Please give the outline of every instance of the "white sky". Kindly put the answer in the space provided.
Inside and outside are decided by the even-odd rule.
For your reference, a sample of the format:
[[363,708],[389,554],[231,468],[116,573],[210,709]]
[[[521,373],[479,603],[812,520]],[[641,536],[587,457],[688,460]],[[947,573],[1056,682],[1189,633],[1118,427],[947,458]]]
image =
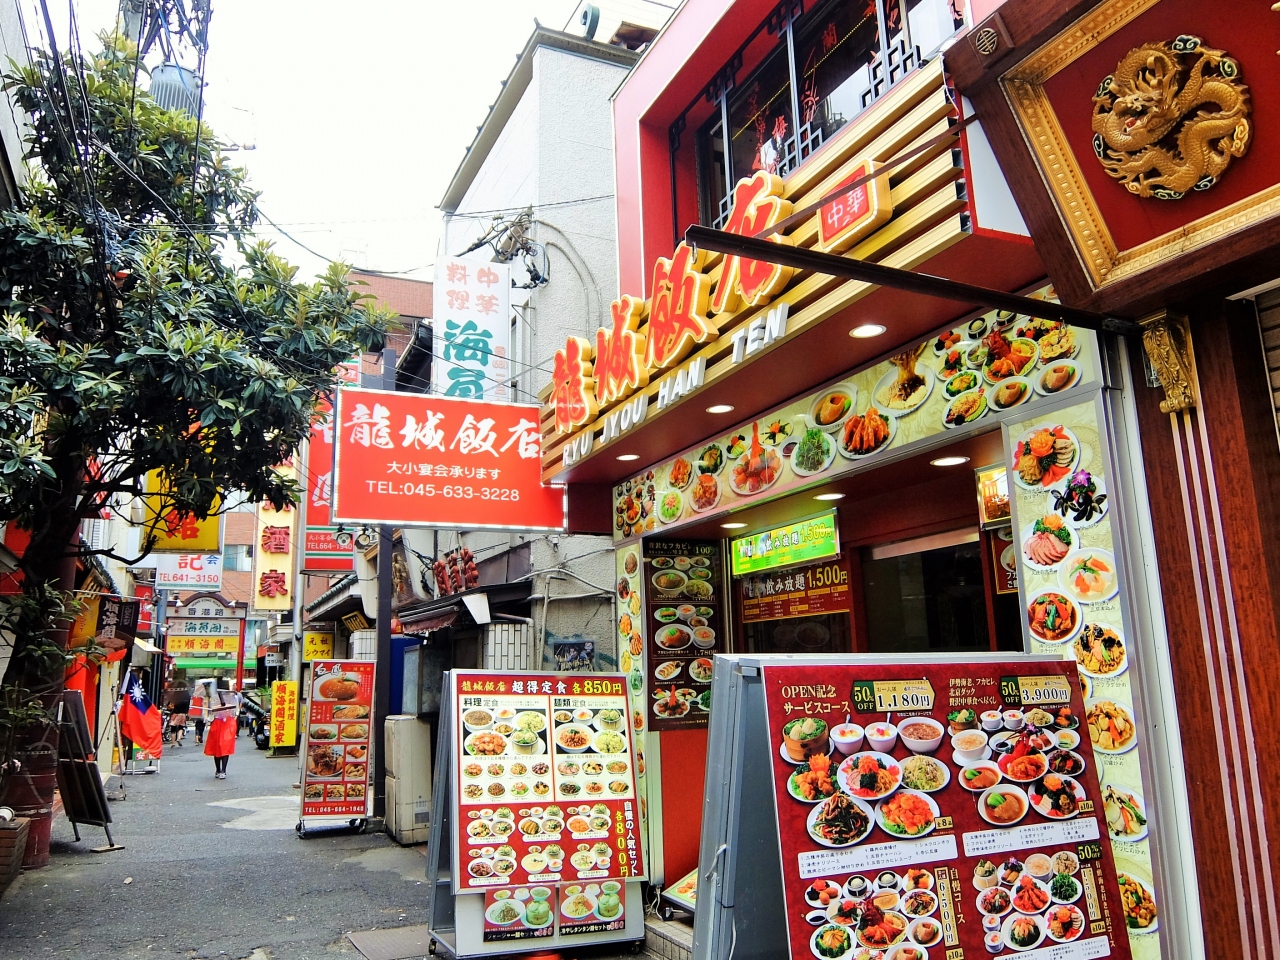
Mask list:
[[[231,155],[248,168],[263,211],[290,234],[327,257],[382,271],[407,271],[410,278],[431,280],[441,220],[435,207],[534,26],[534,17],[547,27],[563,29],[577,0],[362,0],[356,4],[324,0],[214,0],[209,41],[205,118],[222,138],[256,145],[256,150]],[[84,41],[114,23],[118,0],[74,0]],[[300,280],[323,269],[324,262],[279,236],[277,250],[300,267]],[[48,0],[61,49],[67,46],[66,6]],[[33,44],[44,32],[29,14],[26,25]],[[263,236],[276,233],[264,222]],[[24,0],[27,12],[39,4]]]

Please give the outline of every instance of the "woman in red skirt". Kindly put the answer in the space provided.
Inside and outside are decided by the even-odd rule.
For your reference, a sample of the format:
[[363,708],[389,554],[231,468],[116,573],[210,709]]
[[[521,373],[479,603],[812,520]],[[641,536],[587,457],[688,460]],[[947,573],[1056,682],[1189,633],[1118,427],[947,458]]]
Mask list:
[[204,754],[215,759],[215,778],[225,779],[229,756],[235,752],[237,725],[236,716],[238,712],[234,694],[228,691],[217,691],[222,702],[213,705],[211,722],[206,733]]

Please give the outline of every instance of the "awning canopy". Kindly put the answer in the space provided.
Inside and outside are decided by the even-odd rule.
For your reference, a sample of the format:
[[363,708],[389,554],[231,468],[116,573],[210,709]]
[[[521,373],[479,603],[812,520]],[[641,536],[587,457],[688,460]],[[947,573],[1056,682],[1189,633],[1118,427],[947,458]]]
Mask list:
[[406,620],[402,615],[401,622],[403,632],[410,634],[423,634],[452,625],[457,619],[459,612],[458,607],[454,607],[429,614],[421,619],[413,620]]
[[134,642],[135,646],[143,653],[148,655],[161,654],[164,650],[144,639],[136,638]]
[[[195,670],[234,670],[236,666],[236,658],[221,659],[185,657],[177,657],[173,664],[176,669]],[[245,658],[244,665],[246,671],[256,670],[257,659],[255,658]]]

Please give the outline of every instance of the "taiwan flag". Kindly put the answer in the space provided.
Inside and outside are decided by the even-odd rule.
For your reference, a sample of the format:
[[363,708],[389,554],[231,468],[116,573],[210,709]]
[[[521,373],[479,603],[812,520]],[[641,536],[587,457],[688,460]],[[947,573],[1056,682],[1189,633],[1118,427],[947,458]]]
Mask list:
[[162,753],[162,722],[161,711],[148,698],[137,675],[131,672],[123,687],[123,697],[119,713],[119,721],[121,734],[144,750],[152,757],[160,757]]

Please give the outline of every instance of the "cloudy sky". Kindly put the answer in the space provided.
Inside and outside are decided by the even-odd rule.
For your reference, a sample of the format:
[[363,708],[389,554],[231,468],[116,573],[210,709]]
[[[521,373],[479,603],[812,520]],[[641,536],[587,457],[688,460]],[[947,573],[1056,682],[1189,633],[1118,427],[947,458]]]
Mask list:
[[[236,155],[249,169],[264,212],[294,238],[326,257],[382,271],[407,271],[410,278],[431,279],[441,218],[435,206],[534,26],[535,17],[545,26],[564,29],[577,0],[369,0],[344,4],[329,0],[214,0],[206,72],[206,119],[222,137],[256,148]],[[114,24],[118,0],[74,0],[81,32],[85,38]],[[321,269],[324,262],[280,235],[278,248],[308,276]],[[60,47],[65,48],[68,35],[66,5],[49,3]],[[33,44],[44,34],[37,17],[28,14],[27,25]],[[30,14],[39,9],[37,0],[23,0]]]

